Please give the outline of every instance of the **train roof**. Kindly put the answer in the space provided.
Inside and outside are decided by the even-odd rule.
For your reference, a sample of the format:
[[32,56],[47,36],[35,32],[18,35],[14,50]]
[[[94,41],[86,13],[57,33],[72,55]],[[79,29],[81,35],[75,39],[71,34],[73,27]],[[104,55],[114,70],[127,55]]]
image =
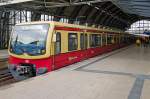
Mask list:
[[87,30],[85,29],[95,30],[109,32],[122,33],[128,34],[130,34],[126,32],[126,33],[124,31],[115,29],[110,29],[112,28],[108,29],[100,28],[91,27],[83,25],[72,24],[59,22],[53,21],[36,21],[32,22],[28,22],[16,24],[16,25],[20,25],[31,24],[45,24],[43,23],[47,24],[45,23],[57,26],[71,27],[83,29]]

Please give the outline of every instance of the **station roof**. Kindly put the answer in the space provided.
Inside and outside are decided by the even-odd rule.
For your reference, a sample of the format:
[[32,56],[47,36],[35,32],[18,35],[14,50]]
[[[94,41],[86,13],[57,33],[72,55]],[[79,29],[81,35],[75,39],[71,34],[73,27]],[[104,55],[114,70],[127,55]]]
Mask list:
[[[128,28],[131,24],[141,19],[150,19],[150,12],[149,14],[150,6],[150,1],[148,0],[1,0],[0,7],[0,9],[5,10],[29,10],[34,11],[38,13],[47,13],[56,16],[64,16],[71,19],[79,19],[83,24],[85,23],[94,24],[98,24],[111,27],[116,27],[122,29]],[[59,20],[59,18],[58,18],[55,20]],[[72,22],[71,20],[69,21]]]
[[113,0],[113,4],[114,3],[125,12],[127,13],[139,15],[139,16],[150,17],[150,12],[149,14],[150,8],[150,0]]

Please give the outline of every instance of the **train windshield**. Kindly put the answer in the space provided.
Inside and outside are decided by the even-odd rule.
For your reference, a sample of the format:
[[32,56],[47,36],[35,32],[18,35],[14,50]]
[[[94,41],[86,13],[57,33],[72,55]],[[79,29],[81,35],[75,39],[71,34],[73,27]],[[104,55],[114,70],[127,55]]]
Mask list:
[[27,54],[31,56],[42,55],[46,53],[46,41],[49,28],[49,25],[47,24],[35,24],[33,25],[21,25],[15,26],[14,30],[12,34],[10,45],[10,52],[14,53],[15,54],[21,55],[26,53]]

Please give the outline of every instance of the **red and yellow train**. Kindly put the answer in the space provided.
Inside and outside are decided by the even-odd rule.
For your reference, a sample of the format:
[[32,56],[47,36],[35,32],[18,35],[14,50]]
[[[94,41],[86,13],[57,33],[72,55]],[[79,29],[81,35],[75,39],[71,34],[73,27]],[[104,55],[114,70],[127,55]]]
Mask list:
[[132,39],[130,34],[124,33],[123,31],[119,31],[103,29],[84,26],[70,24],[50,21],[46,21],[48,22],[39,22],[23,23],[16,25],[12,33],[9,46],[9,55],[10,53],[9,62],[9,68],[11,72],[16,79],[23,79],[31,77],[38,75],[55,70],[74,63],[99,55],[125,46],[131,43]]

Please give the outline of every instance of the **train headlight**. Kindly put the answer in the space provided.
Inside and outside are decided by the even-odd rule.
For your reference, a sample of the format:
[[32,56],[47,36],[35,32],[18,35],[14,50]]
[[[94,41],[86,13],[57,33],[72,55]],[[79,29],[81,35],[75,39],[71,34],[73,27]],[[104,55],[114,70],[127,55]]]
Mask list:
[[45,53],[45,50],[42,50],[42,53]]

